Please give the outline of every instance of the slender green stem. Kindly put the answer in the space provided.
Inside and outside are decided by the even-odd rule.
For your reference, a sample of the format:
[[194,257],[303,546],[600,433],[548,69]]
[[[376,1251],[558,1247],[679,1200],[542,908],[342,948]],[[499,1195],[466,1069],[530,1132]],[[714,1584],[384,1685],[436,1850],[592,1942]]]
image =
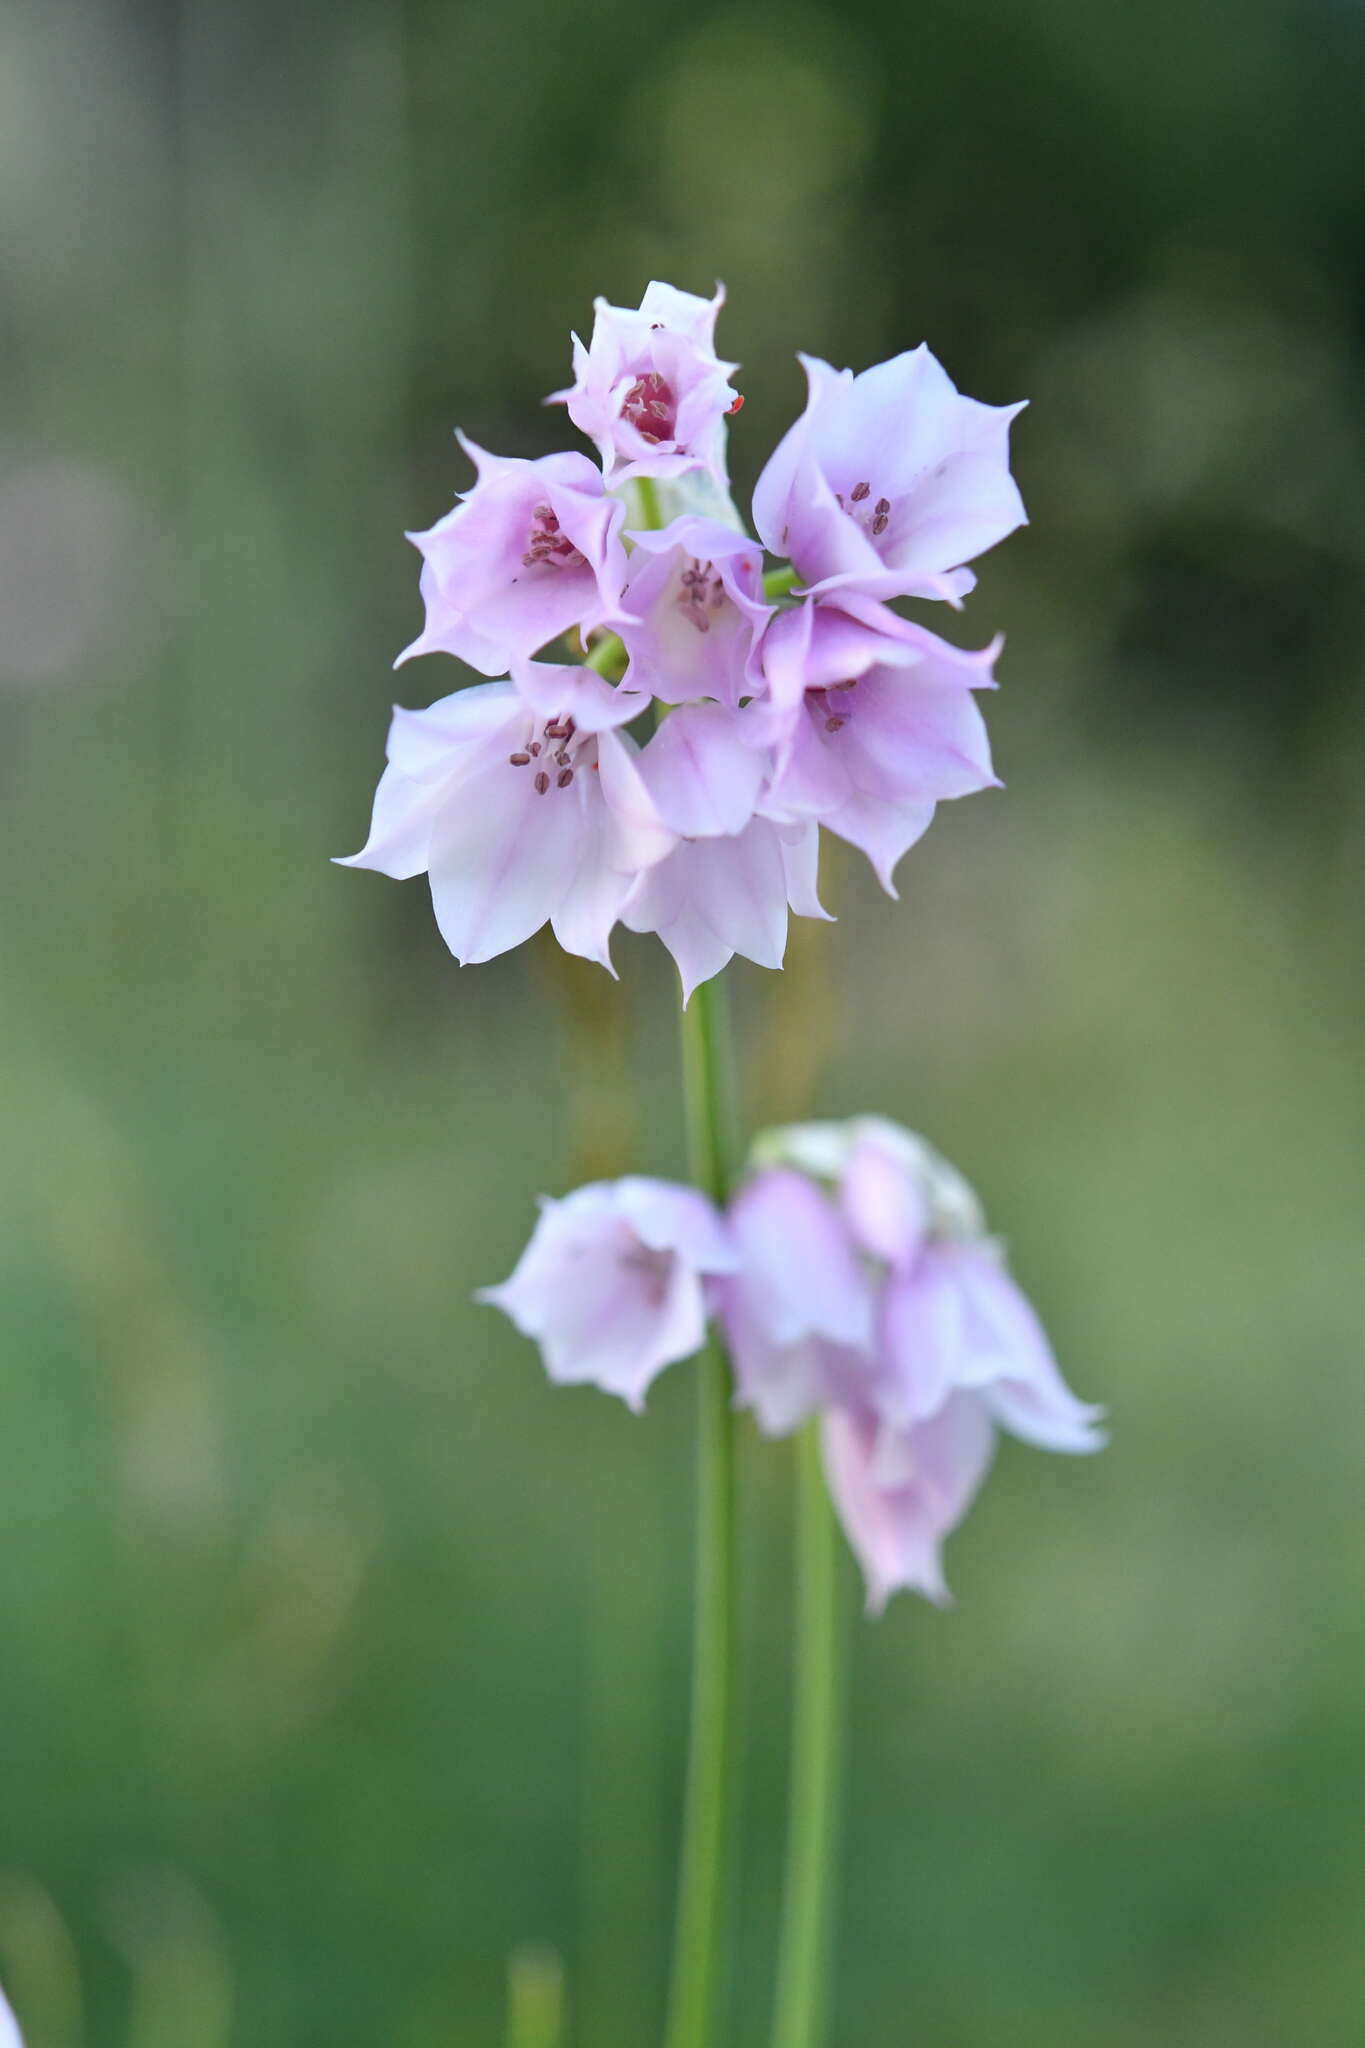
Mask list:
[[509,1960],[506,2048],[560,2048],[564,2038],[565,2004],[563,1968],[557,1953],[541,1946],[528,1946],[515,1951]]
[[665,525],[656,479],[645,476],[638,476],[633,480],[639,514],[638,524],[641,529],[658,530]]
[[[723,1349],[713,1339],[698,1364],[697,1518],[691,1712],[675,1945],[665,2048],[710,2048],[716,2036],[733,1852],[736,1677],[735,1466],[730,1370]],[[724,991],[717,980],[698,988],[683,1018],[683,1064],[689,1159],[693,1180],[719,1202],[726,1199],[733,1169],[733,1126],[729,1107],[728,1026]]]
[[836,1891],[836,1846],[842,1719],[842,1664],[839,1622],[837,1532],[823,1472],[818,1423],[810,1423],[799,1441],[797,1497],[797,1620],[796,1687],[792,1743],[786,1875],[780,1940],[773,2048],[820,2048],[826,2037],[832,1922]]

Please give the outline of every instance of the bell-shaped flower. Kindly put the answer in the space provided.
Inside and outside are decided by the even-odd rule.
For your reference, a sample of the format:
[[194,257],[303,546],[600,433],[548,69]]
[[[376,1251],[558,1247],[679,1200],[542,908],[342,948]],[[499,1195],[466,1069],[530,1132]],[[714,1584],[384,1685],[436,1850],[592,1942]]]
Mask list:
[[696,468],[705,469],[725,490],[725,416],[739,404],[728,380],[737,366],[720,360],[714,352],[714,326],[725,295],[721,286],[710,301],[657,281],[649,283],[638,309],[618,308],[598,298],[591,344],[586,349],[576,334],[573,338],[574,385],[551,396],[547,403],[565,403],[571,419],[597,446],[609,484],[641,475],[665,479]]
[[808,406],[771,456],[757,483],[753,504],[756,530],[771,553],[790,559],[809,591],[853,590],[880,600],[917,595],[958,601],[974,580],[962,567],[1025,522],[1024,507],[1009,471],[1008,429],[1020,406],[992,407],[962,396],[925,345],[856,375],[803,355],[809,386]]
[[754,1150],[761,1163],[814,1173],[830,1190],[861,1253],[882,1270],[876,1343],[878,1370],[866,1389],[866,1406],[892,1428],[913,1427],[935,1416],[956,1393],[970,1390],[999,1425],[1036,1447],[1082,1453],[1101,1448],[1100,1409],[1078,1399],[1066,1384],[1037,1315],[1007,1270],[1000,1244],[988,1236],[980,1203],[960,1173],[920,1137],[882,1119],[862,1118],[840,1125],[795,1126],[767,1135]]
[[720,971],[736,953],[770,969],[782,966],[790,912],[827,920],[817,894],[818,826],[806,819],[774,821],[756,814],[771,758],[755,706],[735,711],[718,702],[683,704],[665,717],[640,754],[640,772],[662,819],[679,840],[668,856],[640,878],[622,912],[622,921],[632,930],[656,932],[676,960],[686,1003],[695,987]]
[[632,931],[657,933],[679,968],[684,1006],[697,986],[720,972],[736,953],[770,969],[780,968],[785,954],[789,910],[799,916],[828,919],[817,895],[818,829],[814,824],[780,826],[756,816],[737,835],[682,839],[662,861],[641,874],[621,911],[621,921]]
[[716,1296],[729,1345],[739,1401],[753,1409],[761,1427],[770,1434],[786,1433],[817,1409],[848,1401],[862,1402],[874,1371],[875,1299],[872,1283],[846,1222],[830,1195],[804,1174],[782,1166],[757,1174],[737,1192],[728,1215],[739,1264],[735,1275],[717,1286]]
[[954,1394],[931,1419],[907,1429],[890,1429],[866,1408],[842,1407],[827,1412],[822,1427],[825,1468],[831,1499],[866,1579],[868,1611],[878,1614],[895,1591],[910,1588],[943,1605],[948,1599],[941,1558],[943,1540],[963,1519],[990,1466],[995,1434],[990,1417],[976,1395]]
[[423,555],[421,591],[426,611],[424,629],[398,660],[438,650],[454,655],[487,676],[502,676],[517,659],[528,659],[570,628],[617,627],[627,559],[621,535],[625,506],[606,493],[600,473],[586,456],[568,451],[533,460],[494,456],[460,435],[461,444],[475,463],[478,479],[453,510],[428,531],[408,535]]
[[763,598],[762,550],[748,535],[712,519],[686,514],[660,530],[635,532],[622,605],[629,616],[619,631],[629,654],[628,682],[672,704],[710,697],[733,709],[763,687],[757,655],[760,638],[773,609]]
[[899,860],[928,828],[937,802],[999,785],[992,767],[988,736],[972,691],[995,686],[991,668],[1000,643],[976,653],[964,653],[918,625],[873,607],[881,616],[874,626],[831,603],[811,601],[779,613],[765,635],[762,661],[772,697],[767,713],[777,742],[777,767],[760,807],[764,814],[786,824],[814,819],[867,854],[884,888],[894,896],[893,872]]
[[641,1410],[648,1387],[663,1368],[696,1352],[705,1340],[707,1282],[732,1271],[736,1262],[728,1227],[714,1206],[694,1189],[651,1179],[635,1177],[581,1187],[562,1200],[545,1200],[534,1233],[508,1281],[482,1291],[478,1298],[500,1308],[540,1347],[548,1376],[558,1384],[592,1383]]
[[643,699],[613,688],[586,667],[530,663],[519,665],[516,680],[471,686],[418,713],[395,708],[368,842],[341,864],[372,868],[399,880],[427,872],[438,928],[461,964],[484,961],[517,945],[549,921],[564,950],[610,965],[609,934],[640,872],[666,857],[674,842],[640,776],[637,749],[618,728],[635,715]]

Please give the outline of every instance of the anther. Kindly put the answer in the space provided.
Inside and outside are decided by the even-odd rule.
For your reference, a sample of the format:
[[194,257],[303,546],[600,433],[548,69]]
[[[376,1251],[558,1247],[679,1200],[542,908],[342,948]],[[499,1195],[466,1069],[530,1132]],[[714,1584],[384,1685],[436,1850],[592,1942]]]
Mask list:
[[853,502],[861,502],[869,496],[871,487],[868,481],[859,481],[853,488],[851,495]]
[[538,757],[541,752],[541,743],[537,741],[532,741],[529,746],[529,754],[533,757]]
[[534,780],[534,786],[538,794],[544,794],[548,791],[550,783],[549,775],[541,769],[537,774]]
[[529,765],[531,757],[529,753],[524,751],[513,752],[509,757],[509,765],[520,766]]
[[563,767],[557,777],[557,788],[567,788],[573,781],[574,772],[571,767]]
[[837,715],[831,715],[825,719],[824,730],[829,733],[834,733],[840,730],[846,722],[844,717]]
[[871,531],[874,536],[879,536],[886,530],[889,524],[889,515],[880,512],[874,519],[872,523]]

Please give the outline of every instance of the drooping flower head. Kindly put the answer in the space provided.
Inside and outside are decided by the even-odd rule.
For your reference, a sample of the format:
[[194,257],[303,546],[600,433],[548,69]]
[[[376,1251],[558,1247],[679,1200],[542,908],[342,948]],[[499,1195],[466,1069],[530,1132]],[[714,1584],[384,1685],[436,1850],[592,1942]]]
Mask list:
[[585,455],[566,452],[531,460],[495,456],[459,436],[478,471],[477,482],[450,513],[428,531],[409,535],[423,555],[421,590],[426,609],[425,629],[398,659],[438,651],[454,655],[487,676],[502,676],[516,659],[528,659],[574,625],[588,629],[619,624],[626,556],[621,537],[625,508],[606,492],[599,472]]
[[[1007,1270],[1000,1246],[987,1236],[980,1203],[962,1176],[919,1137],[879,1118],[861,1118],[848,1123],[794,1126],[764,1135],[753,1149],[759,1172],[734,1202],[734,1228],[742,1266],[719,1290],[741,1395],[769,1428],[793,1427],[811,1412],[821,1411],[831,1494],[864,1571],[874,1609],[902,1585],[944,1599],[940,1544],[965,1513],[988,1467],[997,1427],[1041,1448],[1082,1453],[1100,1447],[1099,1410],[1078,1400],[1065,1383],[1038,1318]],[[810,1220],[818,1214],[824,1255],[815,1252]],[[756,1239],[743,1219],[757,1211],[765,1225]],[[784,1241],[800,1248],[788,1264],[780,1255]]]
[[715,321],[725,297],[721,286],[710,301],[657,281],[649,283],[638,309],[617,308],[598,298],[590,346],[573,337],[574,384],[546,401],[566,404],[571,420],[597,445],[608,483],[616,484],[638,475],[668,479],[695,468],[708,471],[722,490],[726,485],[725,416],[738,402],[728,380],[738,366],[718,359],[714,350]]
[[368,843],[341,864],[371,868],[399,880],[427,872],[437,921],[449,949],[463,964],[487,960],[524,941],[549,920],[562,947],[610,967],[609,934],[639,873],[668,854],[674,842],[640,777],[635,747],[618,729],[647,701],[611,687],[586,667],[519,663],[516,680],[481,684],[459,691],[420,713],[395,708]]
[[688,1357],[702,1346],[706,1325],[705,1284],[708,1277],[730,1271],[736,1262],[727,1227],[713,1205],[693,1188],[632,1176],[615,1182],[589,1184],[558,1201],[545,1201],[533,1235],[508,1281],[482,1291],[478,1298],[502,1309],[523,1333],[538,1342],[549,1378],[560,1384],[592,1383],[640,1410],[649,1387],[663,1367]]
[[753,506],[757,531],[771,553],[790,559],[808,589],[822,594],[841,588],[882,600],[911,596],[959,599],[973,584],[964,566],[1025,521],[1024,507],[1009,471],[1008,430],[1020,406],[992,407],[960,395],[937,360],[924,345],[858,374],[803,355],[810,388],[806,409],[776,449],[758,480]]

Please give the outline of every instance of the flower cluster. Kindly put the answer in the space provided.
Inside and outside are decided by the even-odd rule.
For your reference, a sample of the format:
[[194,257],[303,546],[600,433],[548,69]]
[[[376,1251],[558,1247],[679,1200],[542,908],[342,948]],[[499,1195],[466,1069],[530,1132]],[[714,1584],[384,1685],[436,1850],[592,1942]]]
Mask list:
[[426,872],[441,933],[460,962],[486,961],[550,923],[562,947],[608,966],[614,925],[658,933],[676,960],[686,996],[738,953],[771,968],[782,964],[789,913],[816,918],[819,827],[863,849],[888,892],[899,857],[925,832],[937,804],[996,782],[975,691],[992,686],[997,645],[966,653],[889,607],[905,597],[960,603],[974,581],[967,563],[1024,521],[1008,460],[1008,428],[1017,410],[963,398],[925,346],[856,375],[807,358],[808,405],[767,462],[755,491],[752,539],[728,496],[726,420],[742,403],[713,344],[722,290],[711,301],[653,282],[635,311],[598,302],[590,345],[574,340],[574,385],[555,395],[599,453],[500,458],[462,438],[477,480],[446,517],[413,538],[422,555],[423,631],[403,655],[452,654],[489,679],[416,712],[395,710],[368,843],[347,861],[401,879]]
[[1078,1453],[1099,1448],[1099,1410],[1078,1400],[1065,1384],[1038,1318],[1008,1272],[1000,1245],[988,1237],[978,1199],[962,1177],[923,1140],[880,1118],[786,1127],[757,1140],[749,1172],[723,1215],[695,1190],[640,1178],[589,1186],[544,1207],[535,1231],[510,1280],[482,1294],[539,1343],[550,1377],[561,1383],[591,1382],[639,1407],[658,1372],[701,1348],[708,1312],[723,1327],[734,1369],[736,1398],[769,1434],[782,1434],[819,1415],[830,1492],[865,1576],[873,1610],[902,1586],[945,1600],[940,1546],[966,1512],[989,1466],[998,1428],[1041,1448]]

